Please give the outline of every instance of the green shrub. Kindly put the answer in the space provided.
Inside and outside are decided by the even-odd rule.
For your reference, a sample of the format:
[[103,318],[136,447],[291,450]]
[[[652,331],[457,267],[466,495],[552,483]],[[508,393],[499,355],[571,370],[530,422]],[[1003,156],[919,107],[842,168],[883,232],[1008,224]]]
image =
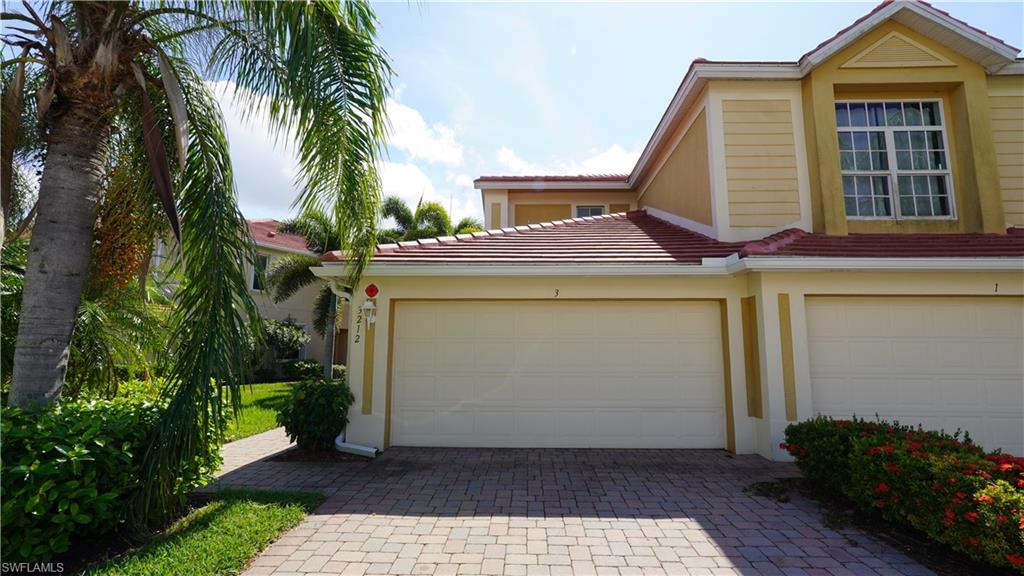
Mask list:
[[[80,400],[61,403],[41,412],[29,413],[16,408],[3,408],[0,414],[3,446],[0,462],[0,494],[2,505],[0,545],[5,561],[45,561],[66,550],[77,539],[105,535],[125,522],[129,501],[140,487],[140,461],[150,433],[159,420],[163,409],[162,403],[136,395],[105,400]],[[178,497],[182,500],[187,493],[210,478],[219,461],[186,462],[179,468]]]
[[334,364],[332,367],[332,377],[335,379],[342,379],[346,378],[347,370],[345,365]]
[[287,403],[280,409],[277,420],[279,425],[284,426],[289,438],[301,448],[315,451],[332,449],[336,438],[344,429],[348,422],[347,413],[355,398],[344,379],[333,380],[309,379],[296,384]]
[[288,358],[297,356],[302,349],[311,339],[304,329],[289,318],[283,321],[272,320],[268,319],[263,321],[264,328],[267,336],[266,344],[273,352],[276,359]]
[[979,560],[998,566],[1012,566],[1024,574],[1024,459],[999,453],[987,454],[967,438],[888,423],[857,420],[836,420],[821,417],[787,427],[785,449],[795,457],[797,465],[806,476],[833,492],[843,494],[864,510],[870,510],[893,522],[907,524],[925,533],[931,538]]
[[297,359],[282,363],[281,368],[281,373],[284,380],[289,381],[317,379],[322,377],[323,369],[322,365],[313,360],[307,359]]

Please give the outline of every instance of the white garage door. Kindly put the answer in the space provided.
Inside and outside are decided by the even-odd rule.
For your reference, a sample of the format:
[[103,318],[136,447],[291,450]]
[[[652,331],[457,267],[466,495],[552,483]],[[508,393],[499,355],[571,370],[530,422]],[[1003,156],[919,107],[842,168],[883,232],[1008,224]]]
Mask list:
[[873,420],[876,413],[883,419],[952,432],[959,428],[968,431],[975,442],[988,449],[1000,448],[1020,455],[1024,451],[1024,299],[993,298],[810,298],[806,301],[813,405],[815,412],[835,416],[857,416]]
[[719,305],[713,302],[563,301],[498,301],[452,302],[397,302],[393,354],[392,444],[399,445],[506,447],[663,447],[720,448],[726,446]]

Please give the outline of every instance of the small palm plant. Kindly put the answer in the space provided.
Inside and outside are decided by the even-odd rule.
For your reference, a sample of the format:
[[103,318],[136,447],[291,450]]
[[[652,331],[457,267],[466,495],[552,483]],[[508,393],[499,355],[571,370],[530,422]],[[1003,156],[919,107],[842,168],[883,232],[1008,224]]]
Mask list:
[[[311,267],[320,266],[320,256],[330,251],[340,249],[343,233],[334,221],[321,211],[309,210],[300,217],[283,222],[278,228],[278,232],[296,234],[305,237],[307,248],[317,256],[290,254],[276,260],[267,273],[267,279],[272,291],[272,297],[275,302],[283,302],[307,286],[322,284],[322,280],[313,274]],[[323,283],[313,303],[313,327],[324,339],[324,377],[330,379],[332,369],[337,303],[335,295],[327,284]]]
[[382,215],[395,221],[395,228],[380,231],[378,240],[382,243],[390,243],[481,231],[484,227],[480,221],[470,217],[463,218],[454,226],[446,209],[438,202],[424,202],[420,200],[414,211],[398,196],[390,196],[384,199],[382,206]]

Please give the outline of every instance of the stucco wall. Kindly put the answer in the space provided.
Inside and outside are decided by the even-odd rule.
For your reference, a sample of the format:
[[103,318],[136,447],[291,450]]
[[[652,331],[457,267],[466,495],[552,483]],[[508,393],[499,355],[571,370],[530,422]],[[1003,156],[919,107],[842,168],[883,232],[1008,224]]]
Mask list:
[[[959,295],[1003,297],[1024,294],[1024,274],[1009,272],[821,272],[750,272],[728,277],[425,277],[367,277],[356,291],[355,307],[363,305],[362,286],[372,281],[381,289],[375,303],[378,311],[368,348],[366,325],[359,326],[355,317],[350,320],[350,334],[363,336],[359,341],[351,340],[350,375],[357,406],[350,413],[349,441],[380,447],[384,445],[389,396],[390,330],[395,319],[390,315],[393,300],[416,299],[472,300],[477,299],[670,299],[674,298],[713,299],[725,303],[724,325],[728,350],[730,407],[736,452],[745,453],[756,452],[779,460],[789,457],[777,447],[789,422],[814,416],[810,381],[805,298],[817,295],[938,296],[949,297]],[[762,417],[748,417],[748,408],[741,299],[755,296],[755,325],[761,388]],[[782,318],[789,315],[789,331],[782,326]],[[368,362],[373,367],[366,380]],[[787,347],[782,340],[792,338]],[[787,308],[780,313],[780,302]]]
[[575,217],[575,206],[603,206],[606,213],[610,213],[613,205],[617,208],[627,205],[632,209],[636,207],[636,192],[630,190],[614,191],[603,190],[574,189],[570,190],[550,190],[546,191],[512,190],[508,191],[507,199],[510,225],[523,225]]

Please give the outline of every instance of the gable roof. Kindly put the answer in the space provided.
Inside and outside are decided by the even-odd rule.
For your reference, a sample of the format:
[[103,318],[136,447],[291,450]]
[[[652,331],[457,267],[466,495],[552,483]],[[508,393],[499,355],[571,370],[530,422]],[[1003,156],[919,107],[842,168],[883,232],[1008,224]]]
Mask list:
[[[1017,73],[1024,73],[1017,56],[1021,50],[925,2],[917,0],[885,0],[868,13],[800,57],[798,61],[786,62],[742,61],[715,61],[699,58],[693,61],[635,165],[625,180],[624,188],[635,186],[645,178],[658,152],[673,132],[682,115],[694,103],[709,79],[800,79],[819,65],[884,22],[891,19],[939,42],[984,67],[992,74],[1004,69]],[[508,185],[516,182],[504,177],[480,177],[473,182],[478,189],[524,187]],[[565,187],[554,175],[529,177],[531,186],[548,188]],[[604,181],[582,180],[583,176],[576,176],[576,182],[589,184],[594,187],[603,187]],[[615,181],[616,187],[622,187],[621,181]]]
[[[1024,257],[1024,230],[1011,229],[1008,234],[854,234],[844,236],[830,236],[791,229],[750,242],[722,242],[663,220],[642,211],[575,219],[378,246],[372,264],[399,265],[507,265],[538,266],[564,264],[665,265],[698,265],[705,259],[765,257],[884,258],[983,258]],[[343,262],[339,251],[322,256],[323,263]]]
[[274,219],[254,219],[247,221],[249,232],[258,246],[299,253],[312,254],[308,249],[304,237],[300,235],[277,232],[281,222]]

